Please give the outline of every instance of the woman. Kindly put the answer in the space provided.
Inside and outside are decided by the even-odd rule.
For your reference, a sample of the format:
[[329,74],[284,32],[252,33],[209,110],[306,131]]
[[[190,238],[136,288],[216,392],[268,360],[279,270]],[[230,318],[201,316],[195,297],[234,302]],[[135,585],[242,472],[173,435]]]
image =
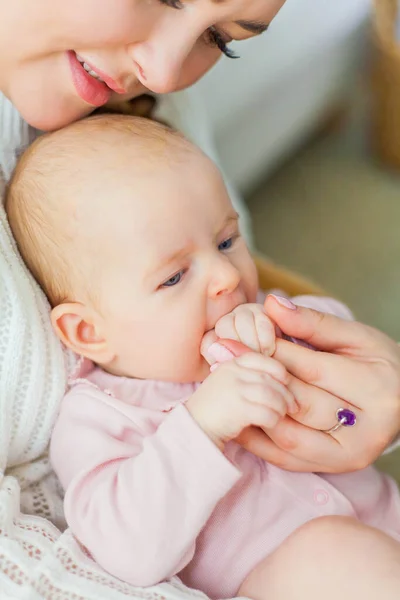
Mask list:
[[[74,0],[0,1],[0,165],[5,181],[10,175],[19,145],[27,144],[37,132],[33,129],[53,130],[91,113],[95,108],[132,98],[149,90],[158,94],[183,89],[198,80],[222,55],[233,56],[228,41],[262,34],[285,0]],[[17,257],[2,208],[0,208],[0,463],[0,584],[1,598],[125,598],[135,596],[134,590],[102,573],[78,547],[68,533],[62,535],[49,521],[20,515],[20,507],[30,515],[36,513],[62,525],[62,513],[56,484],[49,470],[45,452],[59,401],[65,388],[67,373],[73,370],[75,358],[65,354],[51,332],[45,299]],[[284,422],[274,437],[275,444],[252,430],[242,436],[242,443],[268,460],[288,468],[332,471],[356,468],[372,461],[400,431],[400,355],[394,342],[370,328],[326,318],[307,310],[292,310],[270,299],[266,308],[285,333],[310,340],[316,346],[337,354],[316,353],[282,341],[277,354],[293,373],[292,384],[303,406],[298,423]],[[213,153],[197,111],[192,112],[190,96],[178,95],[161,105],[161,113],[182,127],[186,134]],[[339,429],[334,436],[320,431],[334,426],[336,409],[342,405],[357,406],[364,414],[354,429]],[[166,597],[187,594],[178,584],[164,586],[156,592]],[[332,426],[322,423],[319,406],[331,406]],[[140,591],[140,597],[153,597],[155,593]]]

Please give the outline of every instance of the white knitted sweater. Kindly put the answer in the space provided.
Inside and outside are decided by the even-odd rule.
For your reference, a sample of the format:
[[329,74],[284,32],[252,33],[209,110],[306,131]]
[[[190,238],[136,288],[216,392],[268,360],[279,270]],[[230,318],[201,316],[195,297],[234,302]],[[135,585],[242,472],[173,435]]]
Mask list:
[[[49,465],[46,452],[53,423],[66,386],[68,373],[76,364],[76,358],[64,350],[53,333],[49,318],[49,307],[43,294],[28,272],[18,254],[9,229],[3,207],[0,201],[0,599],[95,600],[126,600],[130,598],[162,600],[176,600],[195,597],[202,598],[202,594],[187,589],[176,580],[145,590],[135,588],[111,577],[101,569],[84,553],[68,530],[61,533],[65,527],[60,489]],[[159,113],[162,117],[175,125],[213,157],[213,147],[206,120],[191,91],[185,91],[161,100]],[[28,144],[35,135],[23,121],[9,102],[0,93],[0,166],[6,180],[14,166],[18,149]],[[239,200],[234,198],[236,207],[246,219],[246,214]]]

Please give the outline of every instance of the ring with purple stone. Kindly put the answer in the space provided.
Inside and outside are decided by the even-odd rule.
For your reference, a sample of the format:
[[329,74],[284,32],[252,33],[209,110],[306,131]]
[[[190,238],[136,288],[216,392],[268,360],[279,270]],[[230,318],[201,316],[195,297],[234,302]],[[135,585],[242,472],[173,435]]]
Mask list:
[[336,413],[337,423],[333,427],[323,432],[330,434],[336,431],[340,428],[344,426],[345,427],[351,427],[356,424],[357,418],[355,414],[352,410],[343,408],[339,408]]

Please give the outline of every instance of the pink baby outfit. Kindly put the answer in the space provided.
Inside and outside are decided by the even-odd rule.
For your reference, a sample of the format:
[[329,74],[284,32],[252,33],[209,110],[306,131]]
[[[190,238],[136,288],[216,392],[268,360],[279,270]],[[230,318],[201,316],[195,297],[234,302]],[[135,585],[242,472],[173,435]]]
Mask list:
[[[224,454],[220,452],[185,409],[185,402],[199,384],[177,384],[115,377],[95,367],[85,379],[76,381],[64,399],[51,441],[51,457],[53,465],[65,490],[65,512],[68,523],[75,535],[102,567],[117,577],[138,586],[148,586],[178,574],[185,584],[203,591],[212,598],[226,598],[235,596],[241,584],[252,569],[298,527],[312,519],[328,515],[344,515],[353,517],[387,532],[400,541],[400,498],[396,485],[391,479],[371,468],[356,473],[340,475],[323,475],[285,472],[254,456],[234,442],[227,443]],[[322,306],[319,300],[314,307]]]

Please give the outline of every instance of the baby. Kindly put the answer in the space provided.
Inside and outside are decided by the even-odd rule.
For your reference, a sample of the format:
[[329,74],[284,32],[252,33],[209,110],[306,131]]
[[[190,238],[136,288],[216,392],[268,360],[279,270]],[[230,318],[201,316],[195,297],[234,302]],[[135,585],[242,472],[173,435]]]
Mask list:
[[[288,372],[273,358],[276,330],[257,301],[258,284],[255,266],[238,229],[238,220],[218,171],[210,160],[178,134],[157,123],[129,117],[103,116],[87,119],[39,139],[23,154],[7,192],[6,209],[21,255],[49,298],[55,332],[68,347],[91,361],[91,367],[72,382],[61,407],[51,442],[51,461],[65,490],[65,517],[75,535],[100,565],[117,577],[138,586],[149,586],[178,574],[187,585],[200,589],[213,598],[228,598],[238,593],[272,600],[268,590],[268,561],[293,533],[314,518],[334,515],[353,518],[375,528],[377,540],[383,531],[400,541],[400,498],[394,482],[372,469],[340,476],[290,473],[268,464],[243,449],[233,440],[250,424],[269,432],[286,414],[296,414],[297,403],[287,388]],[[235,359],[224,353],[218,338],[236,339],[252,350]],[[392,542],[396,561],[400,555],[398,542]],[[324,301],[313,299],[314,306],[324,308]],[[336,312],[347,314],[337,303]],[[395,583],[400,586],[400,568]]]

